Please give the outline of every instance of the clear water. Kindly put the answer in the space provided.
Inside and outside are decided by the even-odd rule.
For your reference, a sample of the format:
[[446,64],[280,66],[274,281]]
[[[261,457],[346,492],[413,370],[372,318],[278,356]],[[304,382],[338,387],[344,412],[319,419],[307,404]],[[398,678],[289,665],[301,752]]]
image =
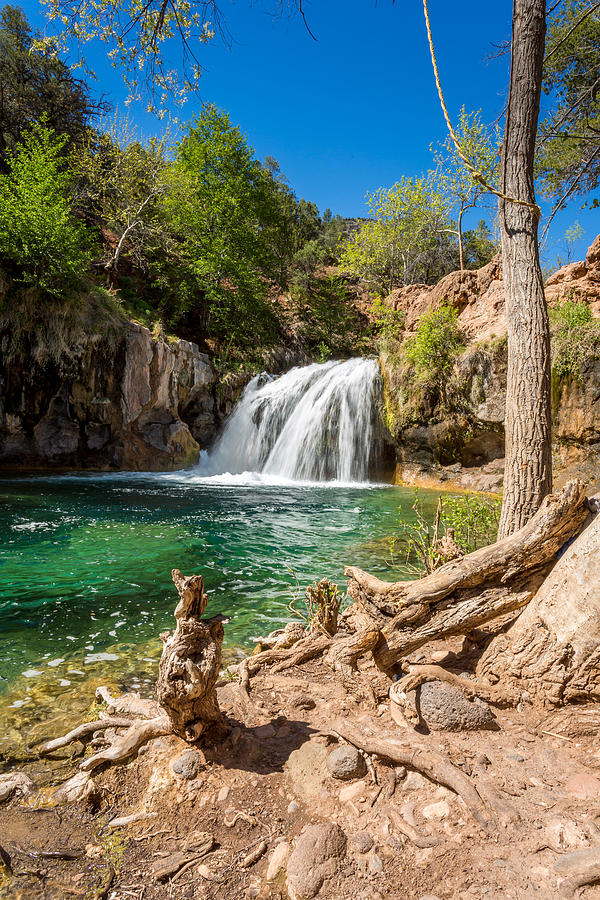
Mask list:
[[[343,564],[356,564],[386,578],[399,577],[386,566],[386,536],[394,531],[399,514],[409,520],[415,493],[398,487],[270,483],[255,475],[204,479],[191,472],[158,475],[101,475],[26,477],[0,480],[0,693],[12,692],[18,683],[17,705],[29,703],[37,681],[54,682],[57,693],[93,672],[99,675],[152,670],[160,651],[159,633],[172,627],[176,595],[170,579],[171,568],[203,573],[210,600],[207,614],[226,613],[233,619],[226,627],[226,644],[230,647],[251,648],[251,637],[263,635],[290,617],[287,607],[297,580],[301,587],[326,576],[343,584]],[[424,495],[433,508],[437,495]]]

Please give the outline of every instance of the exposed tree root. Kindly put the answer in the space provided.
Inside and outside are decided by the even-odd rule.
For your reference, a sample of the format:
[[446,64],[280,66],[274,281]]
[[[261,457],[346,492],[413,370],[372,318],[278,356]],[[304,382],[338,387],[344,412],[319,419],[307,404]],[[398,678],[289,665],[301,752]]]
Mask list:
[[555,863],[555,869],[561,875],[566,876],[560,887],[561,896],[567,898],[575,897],[580,887],[600,881],[600,847],[594,847],[562,855]]
[[389,817],[395,829],[406,837],[419,849],[425,849],[439,845],[439,839],[433,836],[421,834],[403,818],[399,811],[392,806],[388,806],[384,811]]
[[[447,787],[459,794],[474,817],[487,830],[494,830],[494,816],[489,813],[472,780],[440,753],[429,748],[409,746],[392,737],[381,739],[370,736],[343,721],[334,721],[331,732],[333,736],[339,736],[360,749],[420,772],[430,780]],[[380,721],[373,722],[374,728],[380,729]]]
[[479,698],[494,705],[502,707],[514,706],[520,701],[519,693],[511,688],[504,688],[499,685],[490,685],[456,675],[436,665],[421,665],[412,667],[410,672],[398,681],[392,684],[389,692],[390,700],[403,707],[406,694],[415,690],[423,684],[428,682],[439,681],[449,684],[459,689],[469,698]]
[[151,720],[133,722],[124,734],[116,738],[111,745],[83,761],[80,765],[82,771],[91,771],[108,762],[114,763],[125,760],[138,750],[144,744],[154,738],[174,732],[167,715]]
[[331,638],[316,631],[293,643],[292,647],[279,649],[275,648],[266,650],[243,660],[239,670],[240,677],[239,692],[247,703],[251,703],[250,692],[250,678],[256,674],[265,666],[275,664],[272,671],[277,673],[293,667],[317,656],[328,648],[331,644]]
[[106,716],[98,720],[82,724],[63,736],[53,740],[44,743],[37,748],[37,752],[41,754],[46,754],[62,748],[76,741],[84,741],[91,738],[94,733],[110,728],[118,728],[129,727],[131,723],[130,719]]

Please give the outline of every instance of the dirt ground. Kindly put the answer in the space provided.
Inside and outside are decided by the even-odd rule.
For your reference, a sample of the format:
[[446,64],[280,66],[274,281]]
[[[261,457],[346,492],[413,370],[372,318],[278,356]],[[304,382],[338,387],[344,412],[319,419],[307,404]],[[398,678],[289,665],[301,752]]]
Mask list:
[[[96,794],[85,802],[54,806],[48,788],[0,807],[0,844],[9,857],[13,875],[0,876],[0,897],[117,900],[270,898],[288,900],[285,871],[266,873],[275,851],[284,857],[308,826],[335,822],[348,838],[318,896],[335,900],[431,900],[541,900],[565,896],[600,897],[600,886],[587,886],[576,892],[564,867],[571,852],[600,845],[600,751],[594,714],[588,728],[573,729],[569,712],[552,714],[540,709],[496,711],[497,730],[451,733],[399,728],[390,717],[388,700],[368,708],[354,700],[320,659],[280,674],[259,674],[252,680],[252,708],[242,700],[235,681],[219,686],[218,695],[228,728],[210,744],[199,742],[199,774],[190,779],[173,771],[172,763],[191,747],[175,736],[155,739],[137,758],[96,775]],[[456,793],[413,772],[374,757],[366,777],[342,782],[330,776],[325,760],[338,743],[330,734],[333,719],[347,719],[363,731],[443,752],[477,784],[491,786],[495,806],[489,827],[483,828]],[[111,819],[138,814],[140,818],[129,825],[110,827]],[[457,642],[432,648],[438,654],[460,652]],[[452,667],[460,672],[466,662],[456,654]],[[160,870],[179,862],[179,868],[166,877]],[[63,759],[75,751],[69,748],[55,754]],[[408,824],[411,839],[397,823]]]

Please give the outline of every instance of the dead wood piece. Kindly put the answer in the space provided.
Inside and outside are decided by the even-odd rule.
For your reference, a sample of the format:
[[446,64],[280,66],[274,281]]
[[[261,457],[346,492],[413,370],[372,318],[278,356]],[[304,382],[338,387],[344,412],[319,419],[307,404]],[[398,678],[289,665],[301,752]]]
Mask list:
[[571,480],[561,491],[546,498],[536,515],[520,530],[494,544],[447,563],[429,575],[416,581],[392,583],[384,582],[354,567],[346,567],[349,594],[382,628],[382,636],[374,654],[378,665],[385,669],[392,668],[400,658],[435,637],[463,632],[528,603],[540,582],[534,576],[553,564],[558,551],[571,537],[579,532],[588,513],[583,483]]
[[94,733],[112,727],[119,728],[124,727],[128,727],[132,724],[132,720],[125,718],[106,717],[90,722],[84,723],[75,728],[64,736],[45,742],[38,747],[37,752],[41,754],[46,754],[62,748],[75,741],[81,741],[91,737]]
[[[394,737],[388,737],[381,739],[373,737],[341,720],[334,721],[331,733],[335,736],[340,736],[358,748],[396,763],[418,771],[432,781],[449,788],[461,797],[477,821],[488,830],[492,830],[494,826],[494,818],[488,811],[472,780],[449,761],[446,757],[436,751],[428,748],[403,744]],[[378,720],[373,722],[373,729],[380,729],[382,723]]]
[[565,854],[556,860],[554,865],[556,872],[565,877],[560,887],[561,896],[568,898],[573,897],[580,888],[586,885],[595,883],[600,880],[600,847],[593,847]]
[[430,848],[438,845],[439,841],[436,837],[422,834],[405,820],[397,810],[390,806],[384,810],[391,820],[395,829],[408,838],[414,845],[420,849]]
[[169,717],[173,731],[185,739],[195,740],[209,727],[220,721],[221,715],[217,699],[216,688],[221,662],[222,645],[224,634],[223,623],[230,620],[220,615],[209,619],[200,619],[201,614],[205,610],[207,601],[203,591],[203,580],[200,575],[184,576],[175,568],[171,576],[181,598],[175,612],[177,624],[174,633],[161,635],[164,642],[159,668],[156,689],[159,704]]
[[116,817],[109,821],[106,828],[110,829],[114,829],[127,826],[143,820],[156,818],[158,814],[157,812],[151,812],[142,811],[125,816]]
[[[99,686],[95,693],[96,699],[104,702],[107,704],[109,715],[113,712],[123,713],[146,718],[153,718],[157,715],[158,709],[157,704],[152,700],[141,698],[138,692],[132,692],[116,696],[113,696],[107,686]],[[104,717],[100,712],[100,718]]]
[[274,664],[272,672],[276,673],[300,664],[318,655],[330,646],[331,639],[317,632],[313,632],[294,644],[291,648],[277,649],[269,649],[244,659],[240,666],[240,681],[238,687],[239,692],[246,702],[250,704],[250,677],[258,673],[264,666]]
[[108,748],[101,750],[92,756],[84,760],[80,765],[80,769],[85,772],[90,772],[105,763],[125,760],[134,753],[144,744],[156,737],[172,733],[172,726],[166,715],[152,720],[144,720],[136,722]]
[[325,658],[325,662],[347,679],[351,679],[352,673],[356,671],[358,658],[365,653],[374,649],[380,639],[380,628],[372,622],[370,625],[353,634],[332,643]]
[[491,685],[459,676],[436,665],[418,665],[412,667],[409,673],[398,681],[393,683],[389,690],[390,701],[403,706],[403,697],[408,693],[415,690],[425,683],[436,681],[447,683],[460,690],[469,698],[478,698],[495,705],[502,707],[516,705],[519,700],[519,693],[510,687],[504,688],[498,685]]
[[166,858],[160,860],[154,864],[153,873],[155,880],[161,881],[175,875],[183,866],[188,867],[204,858],[213,850],[215,843],[213,835],[205,832],[203,841],[199,841],[193,850],[176,851]]
[[268,846],[266,841],[262,840],[256,847],[243,857],[239,864],[241,868],[248,868],[258,861],[264,854],[267,850]]
[[234,813],[233,818],[228,818],[225,815],[223,822],[224,826],[229,828],[234,827],[238,820],[242,820],[253,826],[257,824],[257,819],[254,817],[244,812],[232,810],[230,812]]

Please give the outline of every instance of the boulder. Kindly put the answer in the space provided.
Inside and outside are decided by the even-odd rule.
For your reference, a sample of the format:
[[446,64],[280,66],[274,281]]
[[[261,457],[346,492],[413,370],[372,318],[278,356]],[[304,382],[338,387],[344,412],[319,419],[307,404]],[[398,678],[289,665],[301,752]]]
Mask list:
[[171,763],[171,767],[174,773],[181,775],[185,780],[192,780],[196,778],[199,772],[203,767],[204,761],[201,755],[197,752],[193,750],[189,750],[184,752]]
[[287,867],[287,888],[290,900],[310,900],[318,895],[321,890],[326,894],[328,884],[335,876],[346,854],[347,844],[346,835],[338,825],[333,823],[327,823],[308,827],[298,839],[289,859]]
[[[423,722],[432,730],[455,732],[464,731],[472,731],[498,728],[495,717],[489,705],[480,699],[469,699],[459,689],[436,680],[422,685],[412,696],[416,707]],[[420,697],[415,697],[415,693],[420,693]]]

